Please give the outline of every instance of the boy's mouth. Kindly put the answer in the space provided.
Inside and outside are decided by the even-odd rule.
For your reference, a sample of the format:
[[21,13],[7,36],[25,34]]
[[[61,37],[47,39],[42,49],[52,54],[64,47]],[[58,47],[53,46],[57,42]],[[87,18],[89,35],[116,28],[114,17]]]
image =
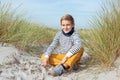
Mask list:
[[66,33],[69,33],[71,31],[67,30],[62,30]]

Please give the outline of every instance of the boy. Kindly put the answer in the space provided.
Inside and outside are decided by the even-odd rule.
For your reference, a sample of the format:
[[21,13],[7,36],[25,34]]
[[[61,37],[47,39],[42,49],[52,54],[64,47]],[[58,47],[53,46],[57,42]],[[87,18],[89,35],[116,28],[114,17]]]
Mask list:
[[75,26],[74,20],[72,16],[68,14],[67,14],[63,16],[60,21],[61,25],[61,29],[62,29],[61,31],[57,33],[53,41],[49,47],[47,49],[45,53],[41,56],[42,62],[42,63],[45,67],[49,66],[49,64],[56,66],[50,73],[50,75],[55,76],[59,76],[65,72],[67,69],[67,71],[71,69],[76,62],[79,61],[83,53],[84,49],[82,47],[82,43],[80,39],[79,34],[74,30],[74,26]]

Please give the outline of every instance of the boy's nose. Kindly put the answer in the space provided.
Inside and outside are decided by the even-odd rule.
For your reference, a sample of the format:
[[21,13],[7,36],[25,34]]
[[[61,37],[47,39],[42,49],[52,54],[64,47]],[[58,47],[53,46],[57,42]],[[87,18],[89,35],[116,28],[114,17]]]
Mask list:
[[65,29],[69,27],[67,26],[64,27]]

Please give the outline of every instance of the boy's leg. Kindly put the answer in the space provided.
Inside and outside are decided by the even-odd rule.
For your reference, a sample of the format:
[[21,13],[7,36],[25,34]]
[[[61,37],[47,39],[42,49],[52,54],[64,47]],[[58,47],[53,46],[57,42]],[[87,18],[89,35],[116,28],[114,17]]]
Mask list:
[[[71,68],[79,59],[80,61],[81,56],[83,55],[84,49],[85,48],[81,48],[81,50],[77,53],[70,57],[65,63],[67,65]],[[49,64],[56,66],[61,62],[65,55],[66,54],[51,54],[50,58],[49,59]],[[41,59],[44,60],[44,54],[42,54]]]
[[[77,53],[72,56],[63,64],[56,66],[50,74],[50,75],[55,76],[59,76],[65,72],[67,70],[65,69],[70,70],[75,63],[79,60],[80,60],[81,56],[82,56],[84,49],[85,48],[81,48],[81,50]],[[61,57],[60,60],[61,61],[64,57],[65,55]],[[67,67],[66,68],[66,66],[67,66]]]
[[[83,52],[84,52],[84,48],[81,48],[81,50],[77,53],[70,57],[63,65],[58,65],[61,61],[64,58],[65,54],[51,54],[50,58],[49,58],[49,62],[51,64],[57,66],[54,68],[53,72],[50,74],[54,76],[61,75],[65,71],[65,68],[63,67],[63,65],[66,65],[69,66],[69,70],[77,61],[80,60],[81,56],[83,55]],[[43,60],[44,59],[44,55],[43,54],[41,58]],[[58,66],[57,65],[58,65]]]
[[[62,75],[60,74],[64,73],[65,70],[63,66],[61,65],[59,65],[63,58],[64,58],[65,54],[51,54],[50,58],[49,59],[49,64],[56,66],[52,71],[48,73],[50,75],[55,76]],[[44,60],[44,54],[42,54],[41,59]]]
[[[49,58],[49,64],[56,66],[59,65],[59,64],[63,58],[64,58],[65,54],[51,54],[51,56]],[[41,59],[44,60],[44,54],[42,54]]]
[[69,66],[69,70],[77,61],[79,61],[82,55],[83,55],[84,49],[85,48],[81,48],[81,50],[77,53],[70,57],[65,63],[65,64]]

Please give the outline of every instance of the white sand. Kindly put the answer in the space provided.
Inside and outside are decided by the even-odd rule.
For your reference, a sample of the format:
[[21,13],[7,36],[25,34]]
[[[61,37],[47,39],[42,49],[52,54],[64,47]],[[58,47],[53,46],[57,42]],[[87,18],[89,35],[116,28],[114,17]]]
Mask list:
[[120,69],[118,68],[114,68],[110,71],[104,71],[104,72],[100,70],[99,70],[98,66],[82,65],[80,65],[80,67],[78,71],[73,71],[69,72],[57,77],[54,77],[47,75],[47,73],[51,68],[52,70],[52,67],[47,69],[45,69],[42,65],[41,67],[41,62],[39,57],[35,56],[32,56],[24,52],[18,51],[19,50],[15,48],[11,46],[12,47],[4,47],[0,46],[0,80],[120,80]]
[[1,47],[0,45],[0,64],[4,63],[4,60],[6,57],[15,53],[17,53],[18,50],[16,48],[12,47]]

